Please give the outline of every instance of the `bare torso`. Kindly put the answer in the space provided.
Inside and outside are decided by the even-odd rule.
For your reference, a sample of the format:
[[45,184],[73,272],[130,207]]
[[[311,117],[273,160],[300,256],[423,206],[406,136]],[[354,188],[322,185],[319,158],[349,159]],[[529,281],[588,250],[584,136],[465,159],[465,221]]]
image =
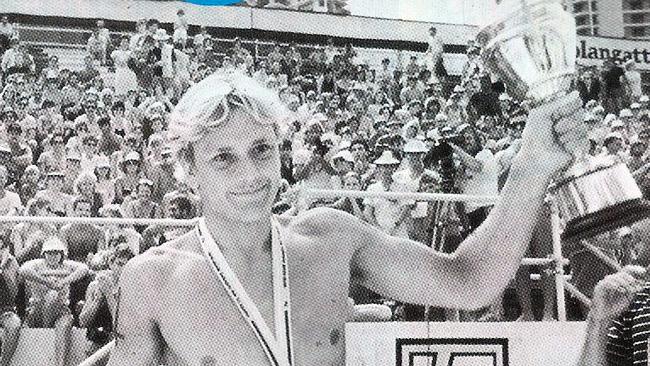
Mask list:
[[[150,251],[144,255],[162,263],[162,280],[158,295],[155,322],[159,332],[159,336],[168,365],[265,365],[269,363],[255,335],[215,275],[202,253],[196,233],[192,231],[168,245]],[[352,311],[347,299],[350,276],[350,263],[353,250],[332,242],[330,235],[321,231],[317,226],[287,224],[282,231],[285,244],[287,248],[291,289],[293,335],[296,365],[344,365],[344,326]],[[239,276],[240,281],[273,331],[273,292],[270,256],[268,263],[260,263],[258,272],[248,277]]]

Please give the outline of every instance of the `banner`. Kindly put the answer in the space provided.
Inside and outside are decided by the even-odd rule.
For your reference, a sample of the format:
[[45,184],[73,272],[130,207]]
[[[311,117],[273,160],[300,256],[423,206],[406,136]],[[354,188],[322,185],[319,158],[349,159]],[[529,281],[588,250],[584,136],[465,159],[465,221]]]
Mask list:
[[601,65],[602,61],[613,57],[626,61],[632,59],[636,63],[638,70],[650,70],[650,42],[646,41],[601,37],[586,37],[578,36],[576,50],[576,55],[577,63],[584,65]]

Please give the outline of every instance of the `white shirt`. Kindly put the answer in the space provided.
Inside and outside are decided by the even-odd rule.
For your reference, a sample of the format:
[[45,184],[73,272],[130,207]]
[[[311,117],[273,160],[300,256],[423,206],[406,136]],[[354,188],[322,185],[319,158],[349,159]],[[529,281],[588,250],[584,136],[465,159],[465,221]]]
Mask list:
[[[403,224],[397,232],[392,233],[401,212],[401,207],[403,203],[390,201],[384,198],[377,197],[373,198],[364,198],[364,205],[369,206],[374,208],[374,214],[380,228],[385,232],[399,237],[408,238],[408,233]],[[390,189],[386,189],[380,181],[369,185],[366,191],[371,192],[401,191],[399,185],[394,182],[391,183]]]
[[6,216],[17,215],[19,211],[22,206],[20,198],[18,194],[14,192],[9,191],[5,191],[4,197],[0,198],[0,216]]
[[[497,160],[490,150],[484,149],[475,156],[476,159],[482,162],[483,166],[480,172],[467,171],[468,176],[463,183],[463,194],[486,196],[494,196],[498,195],[498,180],[499,166]],[[466,211],[469,213],[481,207],[490,206],[490,204],[480,204],[469,202],[466,205]]]

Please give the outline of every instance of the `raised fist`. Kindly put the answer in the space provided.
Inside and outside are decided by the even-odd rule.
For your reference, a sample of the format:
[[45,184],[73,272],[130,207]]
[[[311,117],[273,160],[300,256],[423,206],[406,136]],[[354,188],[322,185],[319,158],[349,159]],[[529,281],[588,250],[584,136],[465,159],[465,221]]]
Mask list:
[[636,294],[644,288],[645,282],[646,269],[639,266],[627,266],[617,273],[607,276],[597,284],[594,290],[594,295],[591,308],[591,315],[599,319],[607,321],[613,320],[622,314],[630,305],[634,299]]
[[582,103],[578,93],[574,92],[553,101],[536,107],[529,114],[522,137],[521,149],[518,155],[519,164],[523,164],[528,169],[544,173],[555,173],[567,167],[573,159],[587,153],[589,149],[587,134],[588,130],[583,121],[583,112]]

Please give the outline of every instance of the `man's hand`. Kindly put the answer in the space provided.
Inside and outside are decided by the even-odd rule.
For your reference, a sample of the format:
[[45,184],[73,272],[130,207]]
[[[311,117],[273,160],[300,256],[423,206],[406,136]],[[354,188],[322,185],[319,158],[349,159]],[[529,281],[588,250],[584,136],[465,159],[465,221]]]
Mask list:
[[527,170],[535,169],[536,175],[540,172],[553,173],[567,167],[574,157],[589,150],[587,135],[587,129],[583,121],[583,115],[582,103],[578,92],[574,92],[568,95],[533,109],[529,114],[525,128],[522,134],[522,142],[521,147],[515,163]]
[[598,320],[610,322],[619,316],[628,308],[635,297],[636,293],[643,289],[645,282],[644,280],[647,270],[639,266],[627,266],[617,273],[607,276],[596,285],[590,315]]

